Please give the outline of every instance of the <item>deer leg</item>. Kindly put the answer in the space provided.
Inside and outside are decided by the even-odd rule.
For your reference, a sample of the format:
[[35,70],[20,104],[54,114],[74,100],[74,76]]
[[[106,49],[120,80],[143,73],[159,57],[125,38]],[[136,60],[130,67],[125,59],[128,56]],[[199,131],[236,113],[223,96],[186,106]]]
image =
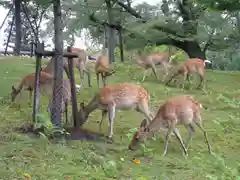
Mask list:
[[200,82],[198,86],[197,85],[197,89],[200,89],[202,85],[203,87],[204,83],[204,79],[202,75],[199,75],[200,79]]
[[100,123],[99,124],[99,131],[102,132],[102,125],[104,118],[107,114],[108,111],[106,110],[102,110],[102,114]]
[[152,65],[152,70],[154,74],[158,81],[160,79],[158,78],[155,65]]
[[92,87],[91,82],[91,73],[89,69],[87,70],[85,70],[86,75],[87,73],[88,81],[88,86],[91,87]]
[[185,86],[185,82],[187,77],[187,73],[185,71],[183,78],[182,86],[182,90],[183,90]]
[[139,103],[136,109],[136,110],[141,113],[148,119],[149,123],[152,121],[152,117],[153,118],[151,113],[149,109],[148,103],[144,100],[142,100],[140,104]]
[[97,71],[96,75],[97,79],[97,84],[99,89],[99,73]]
[[28,103],[30,107],[32,103],[31,104],[32,100],[32,92],[33,92],[31,88],[29,90],[29,103]]
[[168,85],[178,74],[177,73],[175,74],[169,79],[165,85]]
[[108,136],[109,142],[112,142],[113,130],[114,121],[115,117],[115,105],[112,105],[112,106],[108,108],[108,114],[109,118],[108,127]]
[[170,127],[169,125],[168,130],[165,138],[164,145],[164,151],[162,155],[163,156],[165,156],[167,152],[169,140],[173,131],[173,127]]
[[203,133],[205,138],[206,144],[207,144],[209,153],[212,154],[211,146],[210,146],[208,138],[207,133],[204,128],[203,126],[201,117],[199,115],[198,120],[195,121],[196,124],[200,129]]
[[176,128],[174,128],[173,131],[175,135],[180,143],[183,149],[185,155],[188,156],[187,149],[184,144],[182,138],[178,129]]
[[143,77],[141,81],[142,82],[144,82],[146,77],[147,71],[147,69],[145,69]]
[[165,71],[162,81],[163,83],[168,75],[168,66],[166,65],[163,66]]
[[65,103],[64,110],[65,108],[64,113],[65,111],[66,124],[68,124],[68,102],[67,101],[63,103]]
[[195,134],[195,129],[193,125],[191,124],[187,125],[184,126],[187,128],[189,135],[188,140],[187,138],[185,145],[187,150],[188,148],[190,143],[191,143],[194,132]]
[[104,87],[106,84],[106,77],[102,71],[101,76]]
[[83,87],[84,79],[84,70],[80,69],[79,70],[80,75],[80,79],[81,83],[80,81],[80,86]]

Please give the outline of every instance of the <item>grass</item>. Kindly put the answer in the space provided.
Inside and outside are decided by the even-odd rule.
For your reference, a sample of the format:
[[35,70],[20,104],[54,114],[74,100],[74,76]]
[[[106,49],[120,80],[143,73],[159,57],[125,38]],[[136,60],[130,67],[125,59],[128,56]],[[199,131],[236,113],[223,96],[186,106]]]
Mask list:
[[[239,151],[240,147],[240,114],[239,110],[240,106],[240,90],[239,72],[229,72],[207,71],[206,76],[207,81],[206,92],[199,91],[194,89],[181,91],[180,89],[165,87],[160,83],[156,83],[154,76],[148,76],[142,85],[151,93],[151,108],[156,111],[160,104],[170,97],[175,95],[184,94],[189,94],[193,95],[205,105],[210,109],[202,111],[206,129],[214,152],[214,156],[209,154],[202,134],[198,129],[190,147],[188,159],[184,157],[180,146],[176,139],[172,137],[167,155],[163,158],[161,155],[163,151],[163,135],[159,135],[158,140],[150,140],[146,143],[146,147],[134,152],[127,151],[127,147],[130,141],[127,135],[132,128],[138,127],[143,118],[142,115],[133,110],[127,111],[121,111],[117,113],[114,126],[115,138],[115,144],[109,144],[101,142],[73,141],[62,143],[51,143],[44,137],[36,138],[14,132],[12,129],[31,121],[31,109],[24,101],[20,110],[9,106],[10,99],[9,94],[12,85],[18,83],[22,76],[28,73],[34,72],[34,60],[30,59],[21,59],[12,57],[0,60],[1,76],[0,85],[1,89],[0,94],[1,99],[0,110],[0,179],[5,180],[20,180],[24,179],[24,173],[30,174],[33,180],[61,180],[68,179],[75,180],[84,179],[91,180],[124,179],[141,180],[147,179],[166,180],[187,180],[191,179],[198,180],[214,179],[225,180],[239,179],[240,163]],[[128,64],[119,64],[115,66],[117,73],[109,79],[109,83],[124,82],[139,82],[142,77],[142,71],[135,67]],[[95,76],[93,76],[93,88],[88,88],[86,80],[85,86],[78,95],[78,102],[83,100],[89,101],[97,89]],[[98,132],[98,126],[97,122],[100,118],[100,112],[96,110],[84,127]],[[44,113],[47,105],[45,98],[41,102],[43,108],[40,110]],[[186,140],[187,134],[185,129],[181,127],[182,136]],[[107,135],[107,120],[105,120],[103,131]],[[132,158],[138,158],[141,162],[140,164],[134,164]],[[79,83],[79,75],[76,71],[76,82]],[[147,158],[152,160],[146,163]]]

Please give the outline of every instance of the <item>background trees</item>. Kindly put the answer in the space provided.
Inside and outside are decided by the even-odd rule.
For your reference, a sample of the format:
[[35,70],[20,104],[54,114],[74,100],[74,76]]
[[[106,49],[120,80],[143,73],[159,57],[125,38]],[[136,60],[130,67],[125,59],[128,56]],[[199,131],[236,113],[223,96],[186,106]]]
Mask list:
[[[75,40],[75,36],[85,35],[85,44],[90,48],[95,47],[96,49],[100,45],[106,45],[111,42],[113,47],[119,45],[119,36],[120,32],[118,28],[122,26],[124,49],[128,51],[135,49],[141,49],[147,46],[165,45],[172,45],[185,51],[191,57],[197,57],[214,60],[214,68],[239,70],[240,66],[238,59],[239,55],[240,29],[240,21],[239,2],[234,0],[225,2],[227,1],[195,0],[161,0],[158,4],[152,5],[145,3],[138,4],[130,0],[119,1],[113,0],[65,0],[63,3],[63,22],[65,26],[63,37],[67,44],[74,44]],[[39,29],[39,34],[43,37],[53,38],[53,31],[52,12],[46,9],[47,1],[37,1],[27,4],[30,14],[34,14],[39,7],[40,11],[37,19],[40,20],[41,11],[45,5],[45,11],[44,21],[46,21],[46,29]],[[26,28],[26,32],[22,30],[22,35],[26,42],[30,36],[29,28]],[[108,41],[108,34],[114,37],[112,41]],[[27,27],[27,24],[23,16],[23,26]],[[108,23],[115,26],[113,28],[108,28]],[[9,31],[9,26],[5,31]],[[104,34],[105,30],[109,33]],[[28,42],[22,43],[27,44]]]

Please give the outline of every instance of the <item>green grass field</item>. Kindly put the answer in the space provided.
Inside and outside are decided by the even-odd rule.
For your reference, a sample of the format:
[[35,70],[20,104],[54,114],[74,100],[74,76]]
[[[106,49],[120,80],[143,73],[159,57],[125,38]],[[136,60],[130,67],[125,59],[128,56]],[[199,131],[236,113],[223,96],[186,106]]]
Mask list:
[[[0,180],[21,180],[25,178],[23,173],[28,173],[33,180],[62,180],[66,179],[77,180],[83,179],[90,180],[124,179],[141,180],[147,179],[166,180],[204,180],[208,179],[213,180],[240,180],[240,158],[239,154],[240,144],[240,87],[240,72],[227,72],[207,71],[206,76],[207,84],[205,92],[195,89],[182,91],[177,88],[164,87],[161,83],[157,83],[153,75],[147,77],[142,85],[151,93],[151,106],[154,111],[168,98],[175,95],[186,94],[192,95],[209,108],[202,111],[205,127],[208,132],[209,139],[213,149],[214,155],[209,154],[202,134],[196,127],[196,132],[189,150],[189,156],[184,158],[181,147],[174,136],[171,140],[167,155],[162,158],[163,148],[163,135],[159,134],[157,140],[151,139],[146,144],[146,148],[142,148],[134,152],[129,152],[127,149],[130,140],[127,136],[131,129],[139,126],[143,116],[133,110],[117,112],[114,127],[115,136],[113,144],[108,144],[104,142],[82,141],[72,141],[64,143],[54,144],[43,137],[38,138],[30,137],[26,135],[13,132],[13,127],[19,127],[25,123],[31,122],[31,114],[32,108],[28,107],[26,101],[23,101],[20,110],[9,106],[11,86],[17,84],[21,77],[27,73],[34,72],[34,60],[20,58],[8,58],[0,60],[1,75],[0,86],[1,107],[0,111]],[[142,72],[138,67],[127,64],[119,64],[115,66],[117,73],[109,79],[109,83],[128,82],[139,82],[142,77]],[[93,77],[93,88],[88,88],[86,80],[85,86],[78,95],[78,102],[90,100],[97,89],[95,74]],[[97,122],[100,118],[100,111],[95,111],[88,121],[83,127],[98,132],[98,124]],[[181,134],[185,140],[188,135],[185,128],[181,127]],[[47,103],[43,99],[42,104],[41,112],[45,114]],[[103,134],[107,135],[107,118],[104,122]],[[135,164],[132,158],[136,158],[140,160],[140,164]],[[76,70],[76,82],[79,83],[79,76]]]

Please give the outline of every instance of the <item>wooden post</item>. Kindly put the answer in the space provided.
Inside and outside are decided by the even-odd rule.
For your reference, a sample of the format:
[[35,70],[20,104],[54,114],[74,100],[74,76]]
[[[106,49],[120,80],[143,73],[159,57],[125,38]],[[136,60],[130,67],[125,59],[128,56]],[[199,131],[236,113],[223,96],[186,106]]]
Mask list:
[[21,15],[20,13],[21,9],[21,5],[20,7],[21,0],[14,0],[15,8],[15,12],[14,17],[15,15],[15,25],[16,33],[15,48],[15,55],[19,56],[20,55],[21,43]]
[[[77,111],[78,113],[77,100],[76,94],[75,79],[73,67],[73,60],[72,58],[68,58],[69,75],[70,77],[71,90],[72,106],[72,113],[73,117],[74,125],[75,128],[80,126],[80,124],[78,122]],[[67,47],[67,52],[71,52],[71,47]]]
[[61,112],[62,108],[61,108],[63,96],[62,95],[62,90],[63,70],[63,42],[62,31],[63,31],[61,15],[61,5],[60,0],[54,0],[53,2],[54,22],[54,28],[55,36],[54,41],[55,47],[55,51],[54,66],[55,64],[54,71],[54,77],[53,92],[52,105],[51,118],[52,122],[56,127],[57,128],[61,128]]
[[40,82],[40,77],[41,63],[42,53],[44,50],[44,45],[39,43],[38,42],[35,54],[36,56],[36,61],[35,76],[35,80],[34,97],[33,112],[32,117],[33,115],[33,122],[35,123],[37,119],[38,115],[39,106],[40,98],[40,85],[39,80]]

